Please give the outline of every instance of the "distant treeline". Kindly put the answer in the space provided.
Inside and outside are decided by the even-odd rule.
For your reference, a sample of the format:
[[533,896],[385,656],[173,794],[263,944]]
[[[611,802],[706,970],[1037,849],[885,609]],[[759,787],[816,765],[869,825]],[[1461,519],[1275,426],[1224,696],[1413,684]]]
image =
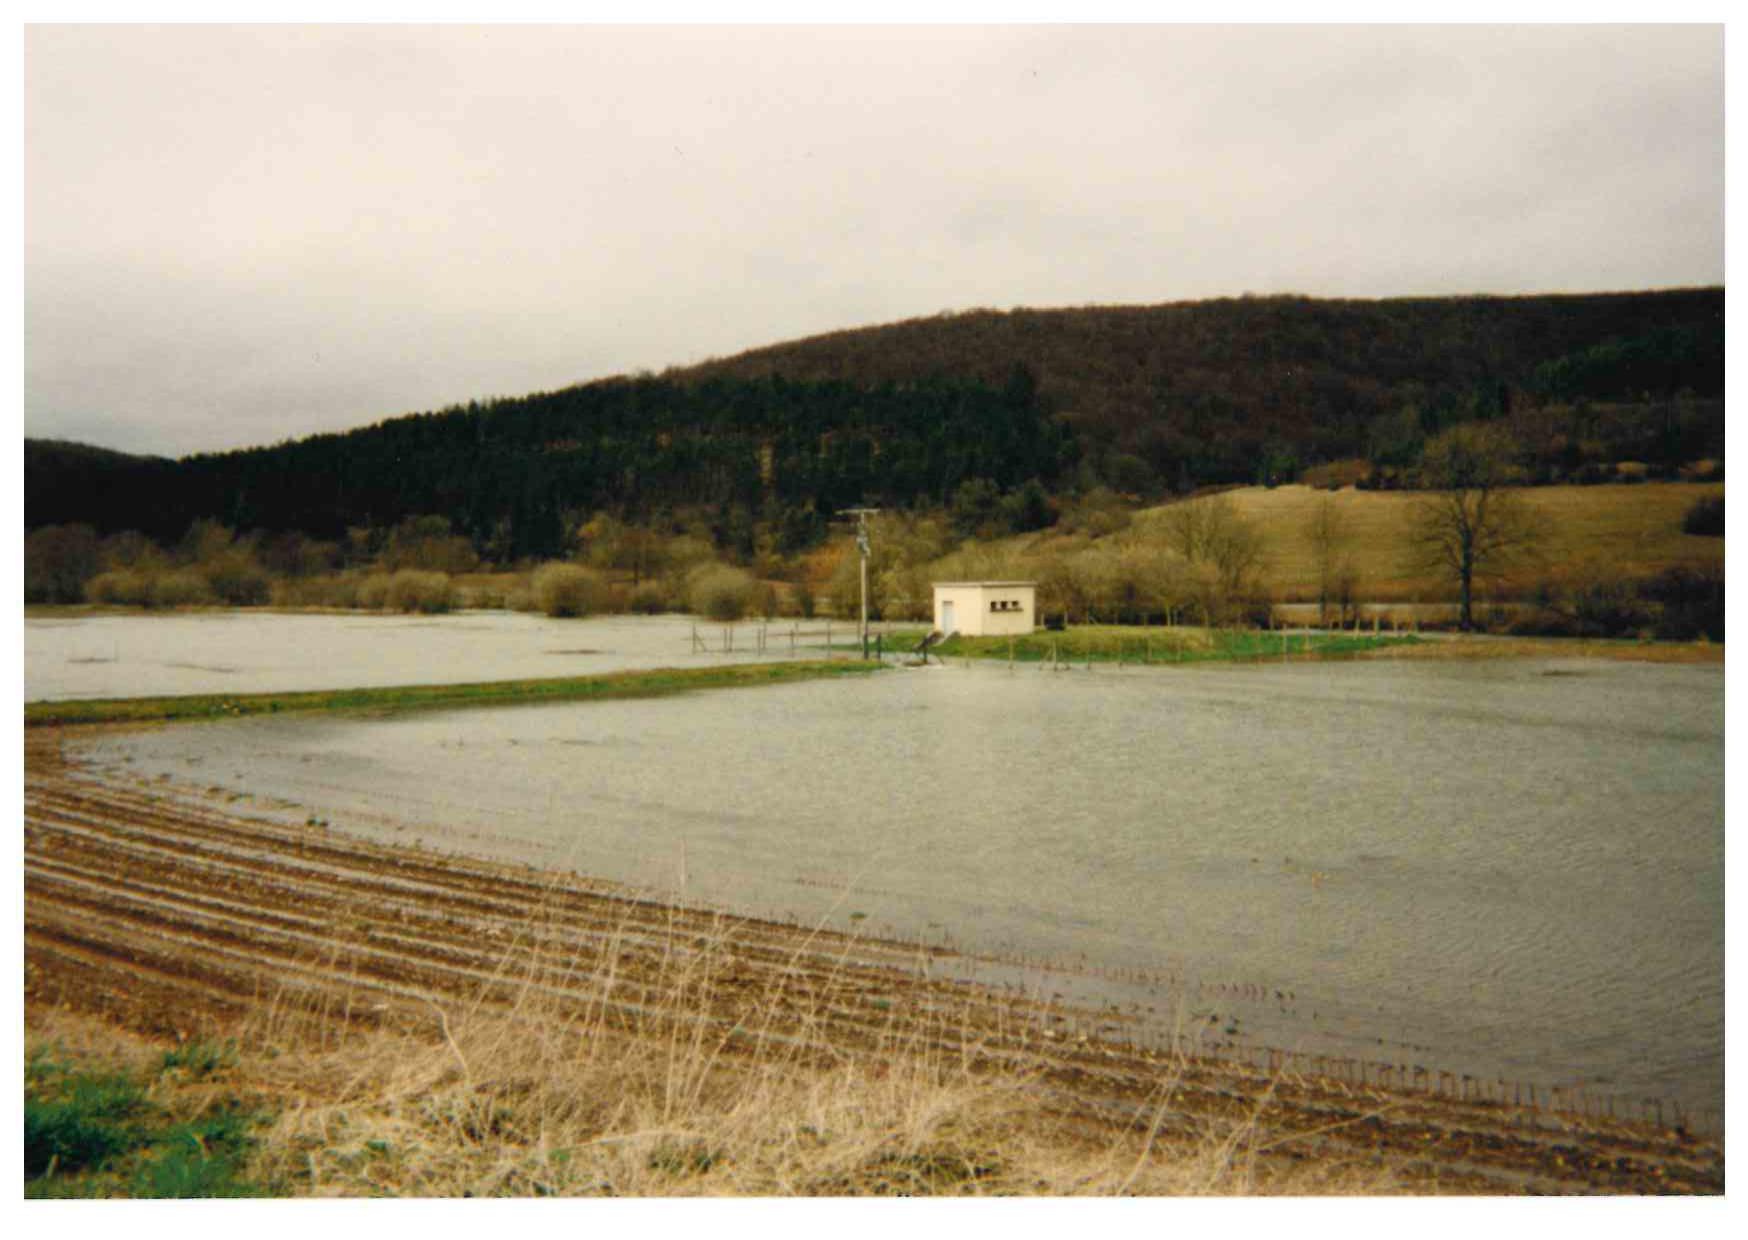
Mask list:
[[1087,495],[1102,488],[1149,499],[1215,485],[1339,477],[1387,487],[1408,476],[1426,440],[1456,422],[1503,420],[1511,426],[1528,481],[1601,481],[1631,461],[1637,476],[1660,476],[1723,453],[1724,290],[1709,289],[1603,295],[1336,301],[1274,296],[1139,307],[971,312],[813,338],[654,377],[624,378],[391,419],[362,430],[177,461],[124,456],[78,445],[26,440],[26,528],[82,523],[102,533],[133,529],[168,544],[204,518],[237,530],[296,531],[324,541],[437,513],[486,560],[501,563],[562,555],[573,532],[596,512],[647,525],[682,508],[709,511],[718,549],[742,560],[769,538],[787,554],[818,542],[835,510],[848,506],[1004,508],[1006,529],[1034,528],[1045,516],[1042,493]]

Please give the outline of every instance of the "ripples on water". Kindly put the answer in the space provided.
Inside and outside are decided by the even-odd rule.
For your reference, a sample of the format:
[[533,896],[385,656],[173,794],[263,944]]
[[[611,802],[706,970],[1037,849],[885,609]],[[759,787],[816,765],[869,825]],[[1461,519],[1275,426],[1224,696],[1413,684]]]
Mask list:
[[[1180,984],[1152,990],[1100,983],[1104,996],[1214,1021],[1276,1046],[1417,1062],[1469,1072],[1720,1106],[1723,1074],[1723,675],[1716,667],[1510,661],[1459,664],[1402,662],[1077,672],[958,667],[667,699],[417,715],[385,722],[259,720],[114,738],[101,757],[319,807],[342,828],[421,828],[430,842],[573,867],[583,872],[673,891],[684,863],[688,896],[756,911],[878,930],[1018,957],[1084,961],[1107,975],[1142,969]],[[606,648],[600,629],[556,644]]]

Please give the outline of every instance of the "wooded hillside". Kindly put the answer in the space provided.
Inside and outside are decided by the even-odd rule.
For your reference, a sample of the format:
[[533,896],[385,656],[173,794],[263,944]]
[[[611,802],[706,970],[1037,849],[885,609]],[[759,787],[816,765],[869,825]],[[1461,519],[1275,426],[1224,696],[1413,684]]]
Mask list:
[[1421,440],[1456,422],[1541,411],[1530,423],[1527,447],[1567,477],[1588,461],[1629,459],[1660,463],[1722,454],[1724,290],[1711,288],[1640,293],[1373,300],[1324,300],[1293,296],[1053,310],[973,311],[825,335],[760,349],[672,374],[685,380],[783,374],[794,380],[904,381],[936,373],[991,380],[1022,364],[1036,376],[1043,405],[1073,432],[1081,456],[1118,489],[1146,494],[1210,483],[1283,481],[1316,462],[1359,457],[1388,466],[1413,460]]
[[1134,307],[969,312],[815,337],[653,377],[626,378],[390,419],[360,430],[172,462],[47,441],[26,441],[26,528],[75,523],[175,540],[198,518],[240,530],[293,531],[331,540],[356,527],[388,528],[416,514],[440,514],[488,560],[562,555],[568,536],[593,511],[647,523],[682,509],[709,512],[718,543],[732,554],[751,547],[755,524],[792,552],[819,539],[834,509],[865,502],[896,508],[939,507],[966,496],[987,507],[1005,496],[1020,530],[1044,520],[1043,496],[1104,488],[1150,500],[1212,484],[1286,482],[1323,463],[1344,461],[1371,485],[1389,486],[1430,436],[1454,422],[1503,419],[1512,425],[1532,481],[1603,481],[1625,460],[1641,475],[1664,476],[1723,451],[1724,291],[1720,288],[1606,295],[1341,301],[1272,297]]

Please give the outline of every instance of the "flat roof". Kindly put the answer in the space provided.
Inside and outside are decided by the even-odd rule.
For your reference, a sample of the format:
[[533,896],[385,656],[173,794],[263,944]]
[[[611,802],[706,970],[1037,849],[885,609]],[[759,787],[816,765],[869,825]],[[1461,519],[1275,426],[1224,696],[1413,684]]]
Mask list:
[[1018,587],[1035,587],[1036,581],[939,581],[931,583],[934,587],[955,586],[999,587],[1003,588]]

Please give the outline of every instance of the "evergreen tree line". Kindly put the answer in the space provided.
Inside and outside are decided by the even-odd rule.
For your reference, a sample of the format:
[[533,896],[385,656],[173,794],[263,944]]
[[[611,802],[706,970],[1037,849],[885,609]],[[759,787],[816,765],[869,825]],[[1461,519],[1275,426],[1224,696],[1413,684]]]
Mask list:
[[1029,504],[1075,463],[1073,439],[1044,412],[1030,377],[1018,370],[1001,386],[941,377],[902,384],[717,380],[691,385],[655,378],[623,379],[393,419],[358,431],[176,461],[59,451],[50,443],[27,444],[27,528],[82,522],[101,533],[133,528],[166,543],[203,518],[237,529],[302,532],[315,539],[341,540],[351,528],[386,528],[418,514],[442,514],[482,558],[502,563],[558,556],[580,520],[600,510],[637,524],[682,507],[717,509],[719,540],[731,547],[749,541],[755,521],[777,528],[788,551],[815,544],[838,508],[869,503],[894,507],[942,506],[969,483]]

